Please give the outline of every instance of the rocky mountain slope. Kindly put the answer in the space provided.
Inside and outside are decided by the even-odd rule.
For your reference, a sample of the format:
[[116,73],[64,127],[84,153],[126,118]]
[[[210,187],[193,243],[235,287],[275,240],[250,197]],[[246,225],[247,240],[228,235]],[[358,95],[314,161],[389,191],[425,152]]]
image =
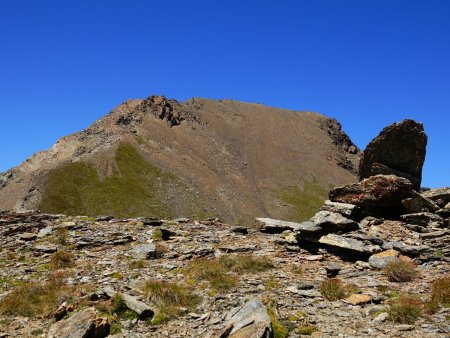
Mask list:
[[130,100],[120,105],[87,129],[61,139],[50,149],[36,154],[17,167],[0,175],[0,210],[40,210],[44,212],[94,216],[104,214],[120,217],[151,216],[162,218],[171,218],[183,216],[194,218],[219,217],[229,222],[248,221],[257,216],[266,216],[298,221],[311,216],[323,202],[330,187],[357,181],[358,150],[336,121],[315,113],[291,111],[227,100],[191,99],[182,103],[159,96],[152,96],[144,100]]

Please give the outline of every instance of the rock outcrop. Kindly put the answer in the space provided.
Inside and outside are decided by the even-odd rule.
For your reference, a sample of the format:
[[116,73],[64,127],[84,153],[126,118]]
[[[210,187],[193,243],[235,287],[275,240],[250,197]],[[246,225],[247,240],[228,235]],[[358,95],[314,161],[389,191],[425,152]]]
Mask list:
[[365,216],[372,215],[382,217],[397,217],[405,211],[402,201],[414,196],[414,192],[413,187],[410,181],[404,178],[393,175],[375,175],[361,181],[361,182],[332,189],[329,194],[329,199],[334,202],[353,204],[359,207]]
[[423,125],[412,120],[408,119],[401,122],[396,123],[384,128],[378,136],[370,142],[364,151],[360,162],[359,175],[361,180],[378,174],[389,175],[394,175],[407,178],[412,183],[414,190],[419,190],[422,176],[422,169],[425,158],[427,141],[427,137],[424,131]]
[[73,338],[103,338],[108,336],[110,331],[110,326],[108,318],[98,317],[94,308],[86,308],[66,319],[60,321],[52,325],[49,330],[47,338],[64,338],[68,337]]

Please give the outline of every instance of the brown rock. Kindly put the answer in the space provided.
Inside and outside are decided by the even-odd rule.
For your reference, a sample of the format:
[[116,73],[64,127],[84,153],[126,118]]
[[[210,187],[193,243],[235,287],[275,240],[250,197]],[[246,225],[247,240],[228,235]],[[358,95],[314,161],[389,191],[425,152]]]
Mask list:
[[60,338],[64,337],[77,338],[102,338],[109,335],[110,325],[107,318],[98,317],[94,308],[87,308],[64,320],[59,321],[51,326],[47,338]]
[[360,294],[353,294],[351,295],[345,299],[347,302],[353,305],[358,305],[367,303],[371,301],[372,299],[373,298],[368,295]]
[[376,175],[363,180],[361,182],[332,189],[329,194],[329,199],[334,202],[349,203],[359,206],[365,216],[373,216],[389,218],[395,218],[405,212],[404,206],[402,205],[402,201],[413,196],[414,192],[411,182],[404,178],[393,175]]
[[414,189],[418,190],[421,184],[422,170],[426,152],[427,138],[422,124],[409,119],[407,119],[399,123],[396,123],[384,128],[378,136],[373,140],[369,144],[364,151],[360,163],[359,173],[361,180],[378,174],[389,175],[394,175],[406,178],[412,182]]

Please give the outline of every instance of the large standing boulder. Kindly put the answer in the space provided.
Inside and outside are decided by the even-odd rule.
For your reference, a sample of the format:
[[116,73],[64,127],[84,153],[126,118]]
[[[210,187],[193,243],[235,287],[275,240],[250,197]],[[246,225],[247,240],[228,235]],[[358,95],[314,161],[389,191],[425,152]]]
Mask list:
[[384,128],[378,136],[370,142],[364,151],[361,159],[359,168],[360,180],[379,174],[388,175],[394,175],[406,178],[411,181],[415,190],[419,190],[421,182],[422,170],[426,152],[427,138],[422,124],[410,119],[407,119],[401,122],[393,124]]
[[410,181],[404,178],[393,175],[376,175],[363,180],[360,182],[332,189],[329,194],[329,199],[334,202],[347,203],[353,204],[360,207],[363,215],[368,216],[391,218],[397,218],[406,211],[402,203],[403,200],[415,196],[415,192]]

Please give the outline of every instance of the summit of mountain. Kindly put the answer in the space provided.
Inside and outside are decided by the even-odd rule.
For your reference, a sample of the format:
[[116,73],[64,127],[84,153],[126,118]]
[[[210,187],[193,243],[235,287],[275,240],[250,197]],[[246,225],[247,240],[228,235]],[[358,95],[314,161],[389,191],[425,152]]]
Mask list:
[[310,217],[326,198],[329,188],[357,181],[359,150],[342,130],[340,124],[335,120],[313,112],[295,111],[230,100],[216,100],[193,98],[183,102],[161,96],[151,96],[146,99],[131,99],[121,104],[86,129],[60,139],[49,149],[35,154],[18,166],[0,175],[0,209],[20,211],[38,209],[44,212],[74,215],[95,215],[110,214],[117,217],[145,216],[163,218],[187,217],[192,218],[218,217],[229,222],[249,221],[258,215],[297,221]]

